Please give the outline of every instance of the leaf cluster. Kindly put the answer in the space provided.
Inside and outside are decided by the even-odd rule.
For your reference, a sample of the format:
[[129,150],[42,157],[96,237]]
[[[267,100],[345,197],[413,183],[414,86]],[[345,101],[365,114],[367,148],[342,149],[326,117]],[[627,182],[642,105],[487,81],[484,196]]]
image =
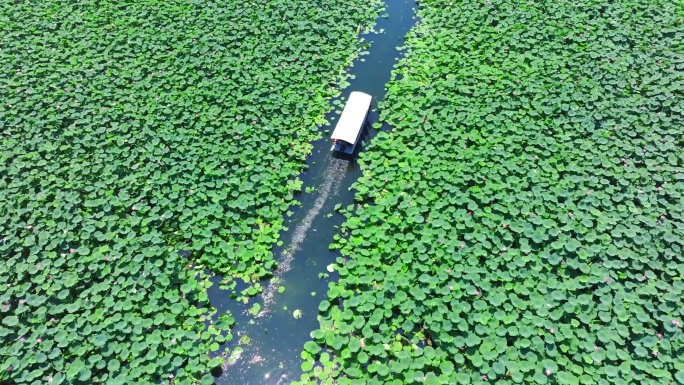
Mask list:
[[[205,269],[227,280],[241,278],[248,282],[268,277],[275,265],[271,250],[283,228],[283,214],[294,201],[292,188],[310,149],[339,84],[345,77],[341,70],[361,49],[356,30],[373,19],[373,5],[365,2],[246,1],[47,1],[7,1],[0,4],[0,295],[0,382],[13,384],[44,383],[214,383],[208,370],[223,363],[207,356],[229,338],[234,319],[227,313],[216,318],[207,298],[208,282]],[[261,288],[253,284],[242,294],[255,295]],[[241,354],[237,350],[227,356],[230,364]]]
[[305,345],[306,373],[300,382],[391,384],[549,383],[554,384],[655,384],[684,382],[684,299],[684,208],[682,204],[684,161],[682,148],[684,63],[682,4],[662,1],[611,1],[549,2],[421,0],[418,25],[407,36],[406,54],[380,106],[383,120],[395,127],[390,133],[379,133],[362,157],[363,177],[355,184],[357,204],[341,210],[347,219],[333,246],[349,257],[338,259],[339,282],[333,283],[320,307],[320,328],[310,335],[317,346]]

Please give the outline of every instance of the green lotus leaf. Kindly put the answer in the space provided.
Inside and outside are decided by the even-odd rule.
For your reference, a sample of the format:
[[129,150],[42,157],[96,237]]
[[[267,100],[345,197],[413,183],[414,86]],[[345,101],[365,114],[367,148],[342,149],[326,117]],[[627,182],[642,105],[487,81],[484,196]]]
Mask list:
[[355,352],[357,352],[361,347],[361,340],[353,337],[349,339],[348,348],[349,346],[350,351]]
[[316,343],[312,341],[308,341],[310,342],[305,343],[304,347],[305,351],[306,351],[312,354],[317,354],[321,349],[321,347]]
[[465,341],[465,342],[467,345],[467,346],[471,347],[479,345],[481,342],[481,341],[480,337],[475,334],[471,333],[470,332],[468,336]]
[[442,361],[439,367],[440,368],[440,372],[444,375],[449,376],[454,372],[455,368],[454,364],[450,361]]
[[79,373],[78,381],[86,381],[90,379],[92,374],[91,370],[87,368],[83,368]]
[[84,368],[84,363],[80,359],[76,359],[76,360],[69,364],[66,371],[66,377],[69,378],[74,379],[78,375],[80,375],[80,373],[85,367]]
[[680,382],[684,382],[684,371],[680,371],[676,372],[674,377]]
[[105,334],[99,334],[97,335],[96,335],[92,342],[95,346],[104,346],[107,342],[109,339],[109,337]]
[[457,374],[456,379],[457,380],[459,384],[469,384],[471,383],[471,379],[469,375],[466,373],[462,372]]
[[115,359],[112,359],[108,361],[107,366],[107,370],[110,372],[115,372],[119,370],[120,366],[121,366],[119,361]]
[[349,377],[354,378],[358,378],[362,376],[362,372],[358,368],[352,367],[345,369],[345,372]]
[[319,304],[319,308],[318,306],[320,312],[324,312],[327,311],[330,306],[330,302],[324,300]]
[[3,318],[3,324],[4,324],[10,327],[16,326],[19,322],[19,320],[17,316],[8,316]]
[[200,384],[205,385],[209,385],[214,384],[214,377],[210,374],[206,374],[201,378],[200,383]]
[[389,368],[387,365],[383,364],[378,364],[376,370],[377,374],[381,376],[388,376],[390,372]]
[[306,361],[302,363],[301,366],[302,371],[306,372],[307,371],[311,370],[313,367],[313,362],[311,361]]
[[173,314],[178,315],[182,313],[183,313],[184,310],[182,305],[178,303],[173,303],[169,308],[169,309]]

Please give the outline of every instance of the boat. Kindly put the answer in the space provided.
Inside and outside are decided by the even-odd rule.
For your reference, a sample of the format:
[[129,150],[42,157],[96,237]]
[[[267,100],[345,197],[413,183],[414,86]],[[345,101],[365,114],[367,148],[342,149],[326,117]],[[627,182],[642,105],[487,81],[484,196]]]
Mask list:
[[358,91],[354,91],[350,95],[336,126],[331,136],[332,142],[331,151],[341,153],[353,155],[365,129],[369,129],[368,115],[372,98],[371,95]]

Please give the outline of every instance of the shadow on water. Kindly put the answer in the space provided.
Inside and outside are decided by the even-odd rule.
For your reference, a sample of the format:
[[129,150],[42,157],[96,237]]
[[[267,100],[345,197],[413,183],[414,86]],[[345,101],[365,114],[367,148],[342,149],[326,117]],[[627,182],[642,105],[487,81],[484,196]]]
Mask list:
[[[287,384],[300,378],[301,352],[306,341],[310,340],[310,332],[318,328],[318,304],[325,298],[329,282],[337,279],[336,273],[327,272],[326,266],[334,262],[339,253],[329,250],[329,245],[343,220],[342,215],[334,214],[334,206],[340,203],[344,206],[352,204],[354,193],[348,189],[361,174],[354,159],[339,159],[331,157],[329,135],[314,142],[312,153],[308,160],[309,169],[299,177],[304,181],[304,188],[315,188],[316,192],[302,194],[298,199],[302,206],[291,210],[295,213],[285,221],[288,230],[280,233],[284,247],[277,247],[272,250],[279,264],[272,280],[261,283],[265,288],[263,294],[253,299],[246,305],[229,298],[227,292],[218,289],[219,277],[213,277],[214,284],[209,290],[209,298],[220,314],[230,311],[237,322],[233,332],[234,338],[225,345],[232,351],[239,346],[244,350],[234,365],[226,365],[215,374],[218,385],[249,384]],[[347,71],[355,77],[349,80],[350,86],[342,91],[341,99],[345,102],[352,91],[366,92],[374,97],[369,118],[372,123],[378,121],[377,100],[384,97],[386,83],[390,80],[391,72],[401,55],[397,48],[403,45],[405,35],[414,24],[414,0],[392,0],[386,2],[385,8],[374,29],[380,32],[362,35],[370,43],[369,54],[357,58]],[[257,301],[262,307],[259,317],[255,318],[245,312]],[[320,129],[331,132],[339,114],[333,111],[327,117],[331,125]],[[238,343],[245,334],[250,339],[250,343]],[[295,319],[294,310],[301,311],[301,317]],[[278,292],[279,286],[286,288],[283,293]]]

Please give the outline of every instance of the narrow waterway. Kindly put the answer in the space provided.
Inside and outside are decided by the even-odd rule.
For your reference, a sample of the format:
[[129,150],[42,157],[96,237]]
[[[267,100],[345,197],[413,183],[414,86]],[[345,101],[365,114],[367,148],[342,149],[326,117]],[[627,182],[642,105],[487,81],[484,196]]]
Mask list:
[[[292,209],[295,213],[286,220],[287,231],[280,234],[284,245],[273,250],[279,264],[273,280],[261,283],[265,288],[263,294],[251,300],[248,305],[243,305],[232,299],[215,284],[209,291],[210,300],[220,315],[229,310],[238,322],[233,330],[234,339],[226,344],[232,351],[239,346],[243,351],[234,363],[225,365],[216,381],[218,385],[287,384],[300,378],[301,352],[306,341],[310,340],[310,332],[318,328],[318,305],[325,297],[329,282],[337,278],[335,274],[327,271],[326,266],[334,262],[339,254],[328,249],[343,218],[334,212],[335,204],[352,205],[354,195],[349,186],[362,175],[354,161],[335,159],[330,156],[330,144],[328,135],[313,143],[314,148],[308,160],[309,170],[299,177],[304,181],[304,190],[308,187],[316,189],[315,193],[304,193],[298,198],[302,206]],[[375,28],[377,32],[362,35],[370,43],[369,54],[358,57],[348,71],[352,76],[350,84],[342,93],[341,100],[345,102],[352,91],[362,91],[374,96],[370,117],[371,123],[378,121],[377,101],[385,96],[385,85],[390,79],[391,73],[401,54],[396,48],[403,45],[405,35],[414,24],[415,0],[387,0],[385,10],[378,19]],[[333,111],[327,116],[332,125],[320,128],[324,132],[332,132],[340,112]],[[245,313],[255,301],[261,304],[259,318]],[[277,290],[281,286],[286,289],[281,293]]]

